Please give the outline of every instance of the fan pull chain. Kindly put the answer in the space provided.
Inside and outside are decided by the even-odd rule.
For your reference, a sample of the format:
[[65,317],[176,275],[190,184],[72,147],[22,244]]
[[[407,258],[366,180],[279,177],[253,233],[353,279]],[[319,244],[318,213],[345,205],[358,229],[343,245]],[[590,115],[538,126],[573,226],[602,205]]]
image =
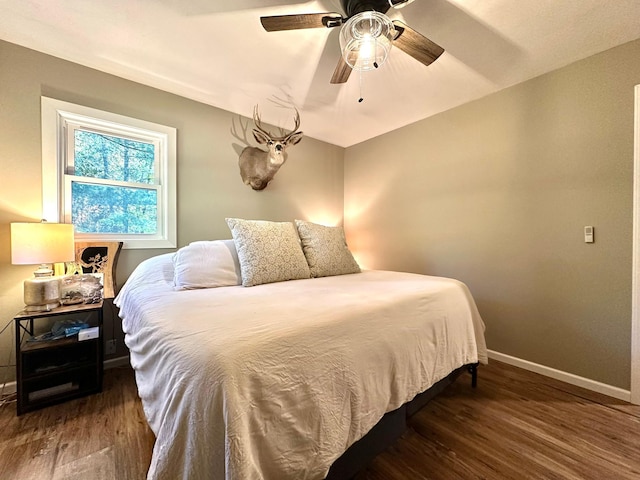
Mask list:
[[360,96],[358,100],[359,103],[362,103],[364,99],[363,98],[362,94],[363,86],[363,71],[361,70],[359,70],[359,86]]
[[378,49],[377,51],[378,46],[377,44],[377,40],[378,36],[374,37],[374,38],[373,63],[374,68],[377,69],[379,66],[377,62],[377,55]]

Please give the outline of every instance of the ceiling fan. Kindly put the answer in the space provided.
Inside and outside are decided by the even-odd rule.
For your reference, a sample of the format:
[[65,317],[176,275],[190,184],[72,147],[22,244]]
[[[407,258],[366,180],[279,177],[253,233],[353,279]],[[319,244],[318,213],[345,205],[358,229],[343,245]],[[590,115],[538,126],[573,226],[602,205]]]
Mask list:
[[364,71],[378,68],[386,59],[392,44],[425,65],[430,65],[444,52],[443,48],[397,19],[392,21],[385,15],[391,7],[401,8],[414,0],[340,0],[346,16],[333,12],[270,16],[261,16],[261,23],[267,32],[301,29],[327,27],[325,28],[341,27],[340,40],[342,53],[330,82],[336,84],[345,83],[348,79],[352,69]]

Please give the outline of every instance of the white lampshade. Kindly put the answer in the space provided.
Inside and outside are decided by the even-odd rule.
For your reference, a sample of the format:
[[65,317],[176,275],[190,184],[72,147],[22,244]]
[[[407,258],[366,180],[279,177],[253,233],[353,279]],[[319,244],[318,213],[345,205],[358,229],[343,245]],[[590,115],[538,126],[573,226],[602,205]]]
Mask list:
[[74,242],[74,225],[42,222],[43,223],[11,223],[11,263],[17,265],[44,264],[73,261],[75,257]]
[[53,271],[48,264],[71,261],[75,260],[74,233],[74,228],[72,224],[43,223],[11,223],[11,263],[17,265],[32,265],[41,264],[40,268],[34,272],[35,277],[24,281],[24,299],[27,311],[45,311],[59,306],[59,279],[52,276]]

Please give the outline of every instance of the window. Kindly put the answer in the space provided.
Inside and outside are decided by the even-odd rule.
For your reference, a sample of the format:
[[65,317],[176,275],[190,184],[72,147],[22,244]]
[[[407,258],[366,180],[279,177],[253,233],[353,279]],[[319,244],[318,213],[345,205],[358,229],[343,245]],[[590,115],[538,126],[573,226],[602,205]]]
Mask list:
[[124,241],[124,248],[170,248],[176,246],[176,129],[169,127],[48,98],[42,96],[43,219],[74,224],[77,241]]

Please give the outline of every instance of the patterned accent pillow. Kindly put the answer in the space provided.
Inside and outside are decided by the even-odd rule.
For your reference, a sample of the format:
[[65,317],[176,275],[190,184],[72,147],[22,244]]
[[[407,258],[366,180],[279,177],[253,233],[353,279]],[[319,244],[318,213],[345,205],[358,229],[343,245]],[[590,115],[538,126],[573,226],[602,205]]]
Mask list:
[[244,287],[289,280],[310,278],[310,272],[293,223],[289,222],[276,222],[245,220],[234,218],[226,218],[227,223],[232,233],[241,267],[242,283]]
[[353,257],[347,245],[342,227],[330,227],[299,220],[295,220],[305,257],[310,268],[312,277],[320,277],[356,273],[360,273],[361,269]]

